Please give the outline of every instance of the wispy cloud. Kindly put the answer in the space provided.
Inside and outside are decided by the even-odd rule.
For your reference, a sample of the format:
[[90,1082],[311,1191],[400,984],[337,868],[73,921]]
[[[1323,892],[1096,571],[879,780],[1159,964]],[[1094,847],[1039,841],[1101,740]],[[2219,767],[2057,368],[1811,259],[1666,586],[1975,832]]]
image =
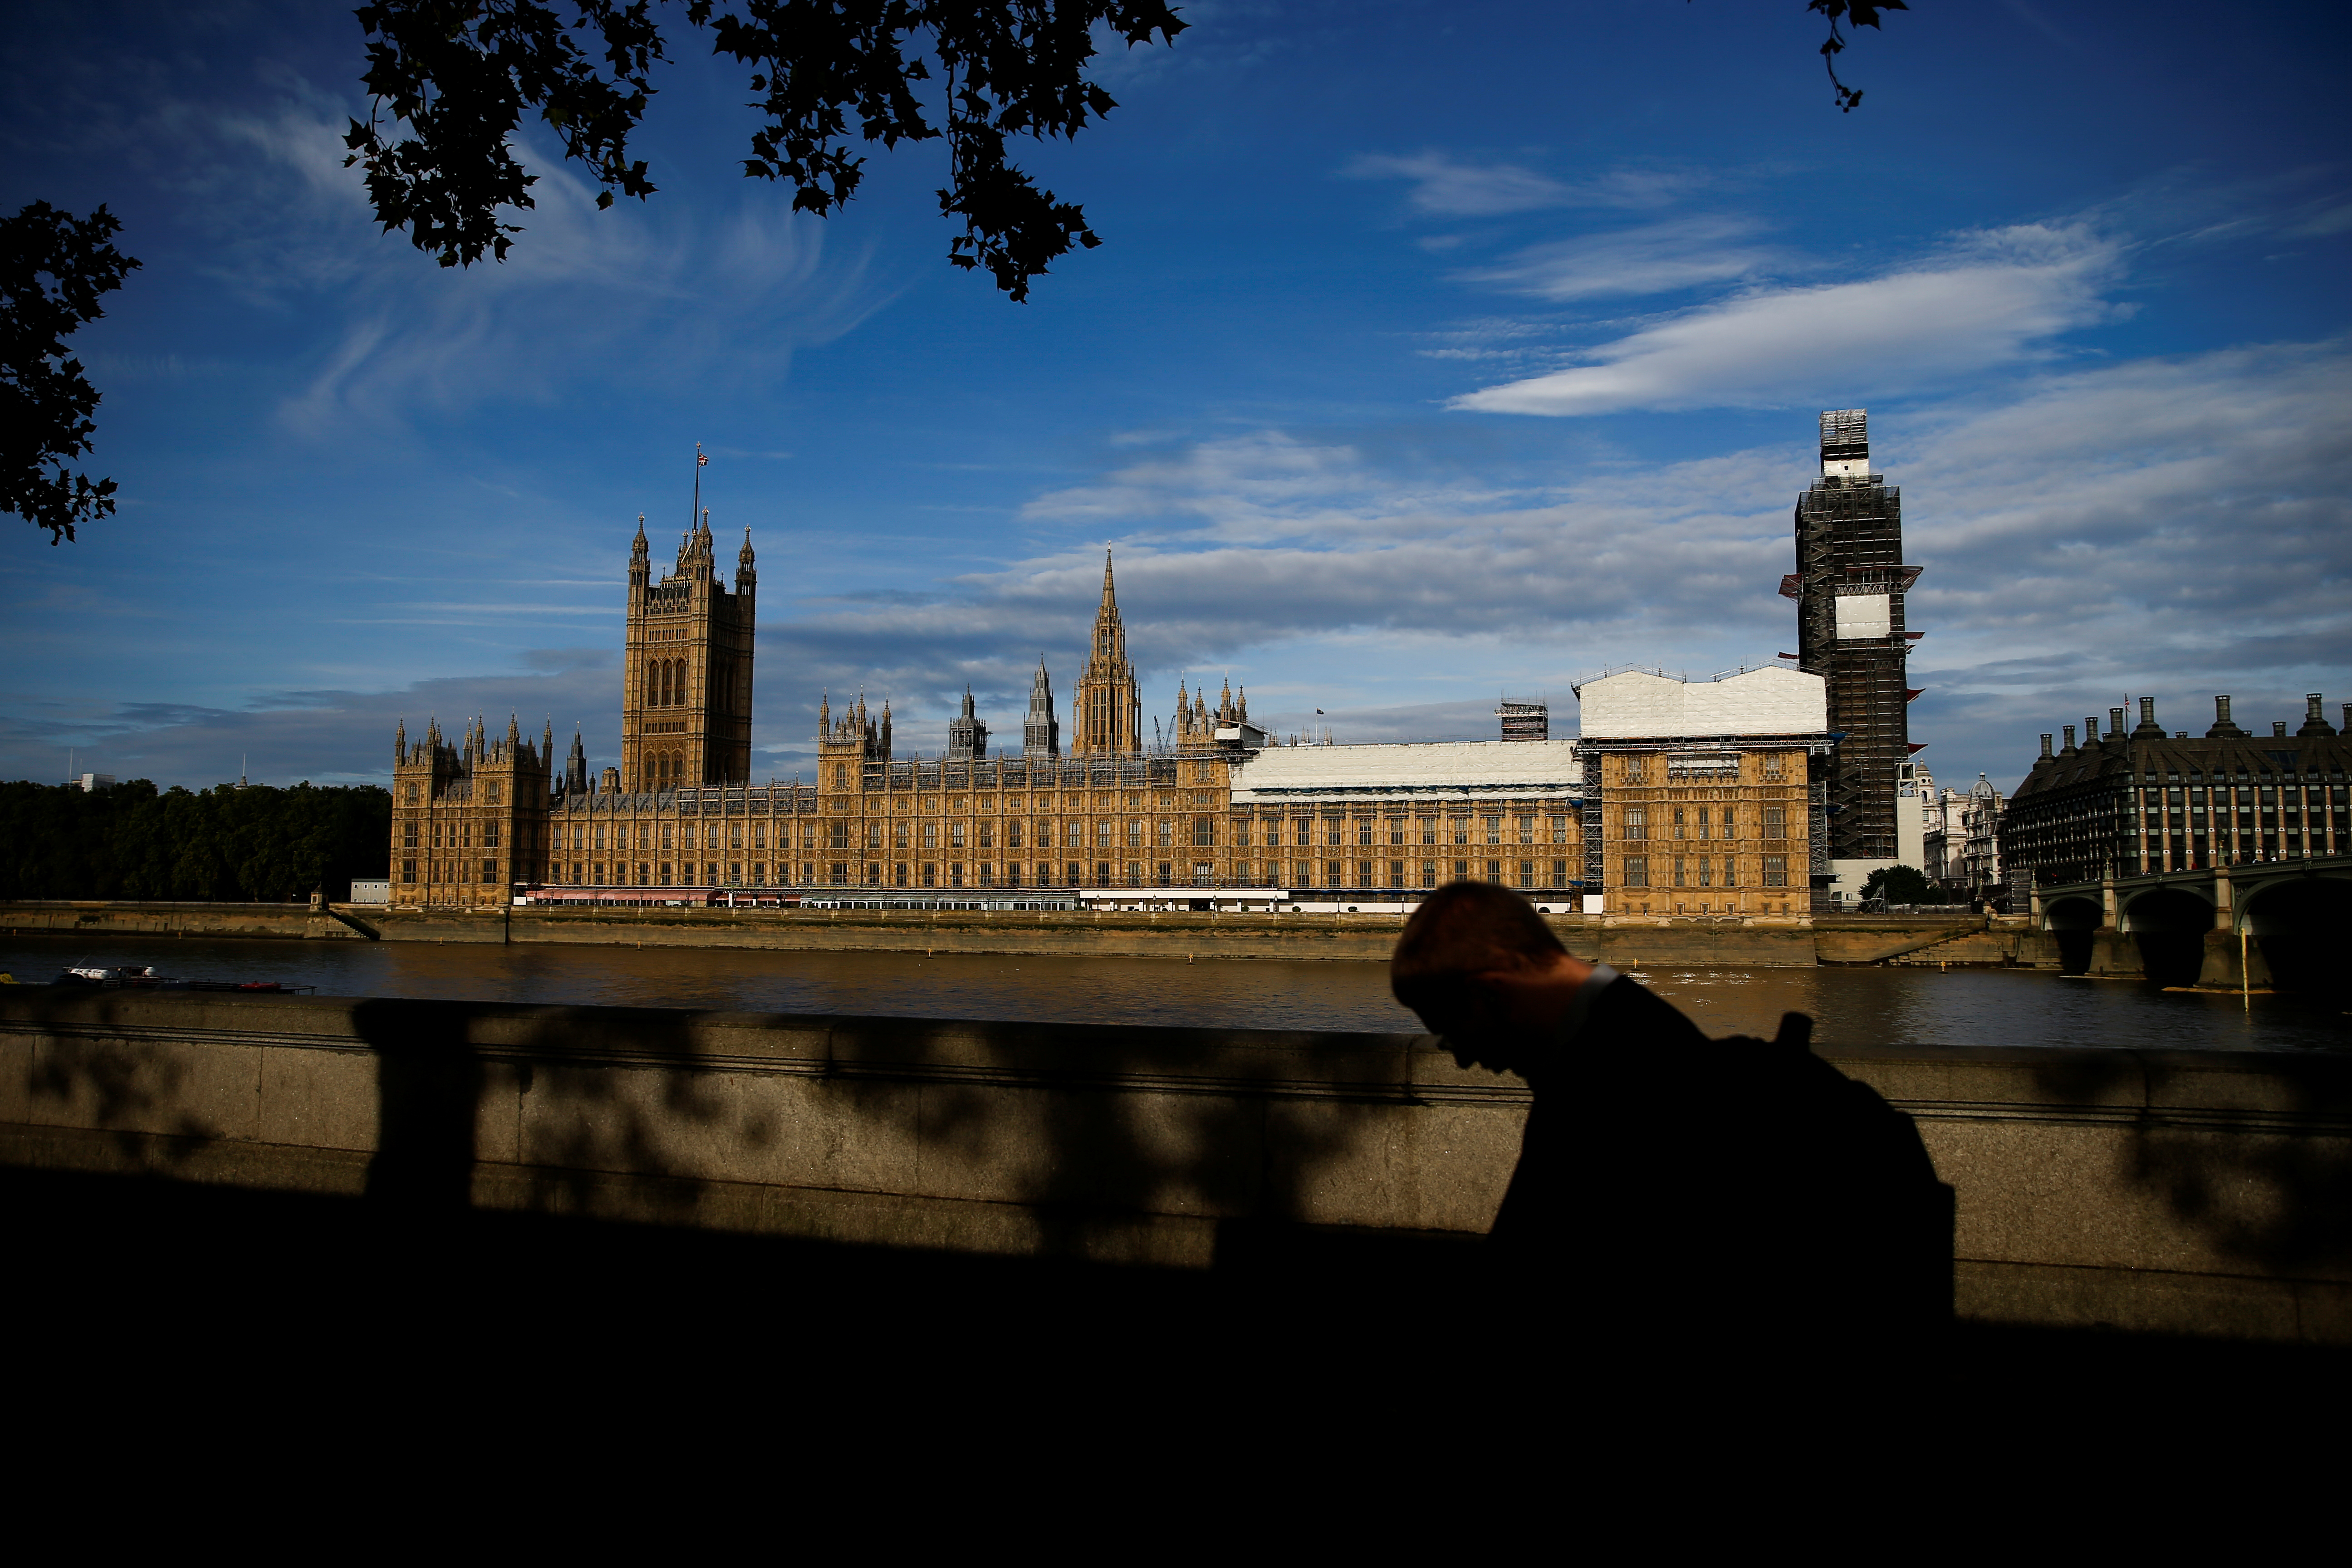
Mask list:
[[1449,217],[1479,217],[1559,207],[1642,208],[1662,206],[1706,183],[1706,176],[1677,171],[1622,169],[1586,182],[1564,182],[1510,163],[1475,163],[1462,162],[1440,153],[1429,152],[1407,156],[1365,154],[1349,161],[1341,173],[1358,179],[1402,179],[1411,183],[1407,204],[1421,214]]
[[2084,227],[2032,225],[1972,235],[1935,261],[1860,281],[1801,288],[1764,289],[1699,309],[1584,353],[1585,363],[1458,396],[1451,406],[1475,411],[1559,416],[1733,405],[1762,406],[1932,387],[1958,374],[2034,357],[2059,333],[2113,318],[2119,310],[2100,297],[2119,270],[2121,247]]
[[1493,266],[1466,270],[1457,275],[1460,280],[1561,302],[1598,297],[1650,295],[1756,276],[1773,262],[1772,252],[1746,243],[1761,226],[1751,220],[1723,215],[1671,220],[1636,228],[1523,248]]

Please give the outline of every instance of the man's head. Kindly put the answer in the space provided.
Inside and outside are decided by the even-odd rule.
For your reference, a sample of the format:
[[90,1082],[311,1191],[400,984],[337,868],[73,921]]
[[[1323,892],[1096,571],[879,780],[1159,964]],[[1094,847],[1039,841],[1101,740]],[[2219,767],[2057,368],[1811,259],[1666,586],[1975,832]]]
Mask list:
[[1445,885],[1423,900],[1403,929],[1391,960],[1391,989],[1399,1001],[1418,1015],[1432,1032],[1444,1037],[1464,1067],[1478,1061],[1496,1070],[1526,1068],[1528,1045],[1591,971],[1572,957],[1526,898],[1496,884],[1462,880]]

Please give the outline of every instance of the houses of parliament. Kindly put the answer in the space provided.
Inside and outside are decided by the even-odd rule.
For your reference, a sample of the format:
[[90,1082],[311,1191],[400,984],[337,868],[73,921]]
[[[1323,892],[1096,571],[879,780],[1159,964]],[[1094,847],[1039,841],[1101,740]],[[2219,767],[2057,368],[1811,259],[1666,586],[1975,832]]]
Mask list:
[[1033,681],[1018,752],[991,756],[989,732],[967,692],[941,757],[896,756],[889,705],[821,703],[815,781],[752,784],[751,757],[757,575],[748,530],[730,586],[704,510],[657,581],[641,517],[628,568],[621,760],[593,779],[577,733],[559,769],[551,726],[534,743],[512,721],[502,737],[472,721],[454,744],[433,724],[413,743],[403,724],[395,738],[391,901],[399,906],[457,908],[503,905],[519,885],[593,890],[837,889],[940,889],[1243,885],[1273,874],[1228,809],[1233,768],[1265,739],[1248,724],[1245,695],[1180,692],[1171,729],[1148,743],[1141,693],[1127,647],[1109,559],[1066,737],[1043,660]]

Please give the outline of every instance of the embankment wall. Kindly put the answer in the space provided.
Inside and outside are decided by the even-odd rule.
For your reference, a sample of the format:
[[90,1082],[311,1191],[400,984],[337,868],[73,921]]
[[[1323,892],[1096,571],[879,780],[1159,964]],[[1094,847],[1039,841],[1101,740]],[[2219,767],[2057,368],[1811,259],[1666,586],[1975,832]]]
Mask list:
[[[420,942],[723,947],[797,951],[873,951],[1385,962],[1402,922],[1402,916],[950,910],[651,909],[423,912],[341,904],[318,914],[295,906],[107,903],[0,904],[0,932],[96,937],[240,937]],[[1827,917],[1709,921],[1702,918],[1556,916],[1550,921],[1571,951],[1625,968],[1649,964],[1772,966],[1947,962],[1971,966],[2057,968],[2059,953],[2050,935],[2012,922],[1961,917]]]
[[[902,1247],[1071,1257],[1171,1268],[1210,1267],[1225,1225],[1347,1226],[1457,1237],[1485,1230],[1508,1179],[1528,1098],[1517,1081],[1460,1069],[1424,1037],[1135,1028],[192,994],[69,993],[0,990],[0,1163],[413,1202],[567,1214]],[[2336,1344],[2352,1343],[2352,1060],[2259,1054],[1891,1047],[1830,1058],[1914,1116],[1957,1202],[1957,1310],[1970,1319]]]

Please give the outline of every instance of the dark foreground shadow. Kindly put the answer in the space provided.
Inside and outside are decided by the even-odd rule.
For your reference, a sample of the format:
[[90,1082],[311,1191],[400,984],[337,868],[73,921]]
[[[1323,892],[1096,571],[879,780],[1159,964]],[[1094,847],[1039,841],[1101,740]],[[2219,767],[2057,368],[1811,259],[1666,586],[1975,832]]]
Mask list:
[[1218,1268],[1183,1271],[847,1247],[521,1214],[467,1213],[423,1227],[370,1203],[124,1177],[0,1169],[0,1211],[9,1221],[25,1397],[300,1390],[321,1424],[375,1417],[444,1379],[499,1392],[560,1390],[612,1412],[652,1397],[736,1412],[783,1449],[831,1442],[845,1412],[888,1411],[936,1439],[970,1423],[991,1428],[1084,1413],[1063,1440],[1134,1430],[1318,1454],[1375,1447],[1403,1462],[1418,1441],[1468,1442],[1465,1424],[1615,1415],[1670,1429],[1727,1408],[1768,1424],[1899,1408],[1908,1429],[1942,1435],[2016,1426],[2061,1406],[2076,1432],[2225,1397],[2241,1417],[2335,1406],[2352,1387],[2352,1356],[2337,1351],[1961,1325],[1895,1348],[1759,1346],[1741,1334],[1630,1346],[1582,1338],[1557,1302],[1530,1301],[1504,1316],[1459,1289],[1467,1242],[1234,1231],[1220,1239]]

